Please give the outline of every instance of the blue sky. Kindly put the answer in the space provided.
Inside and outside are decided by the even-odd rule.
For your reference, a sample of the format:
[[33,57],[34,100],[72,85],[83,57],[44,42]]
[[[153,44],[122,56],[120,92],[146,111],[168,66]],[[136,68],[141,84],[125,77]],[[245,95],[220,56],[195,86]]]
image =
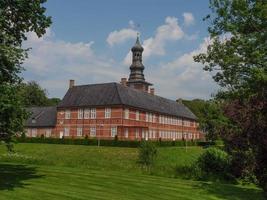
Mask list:
[[193,62],[192,56],[203,51],[209,43],[207,29],[207,23],[202,21],[203,17],[210,12],[208,6],[208,0],[137,0],[133,1],[127,0],[92,0],[88,1],[82,0],[49,0],[45,5],[47,9],[47,15],[52,16],[53,23],[44,37],[38,38],[32,33],[28,33],[28,39],[24,45],[32,48],[29,54],[29,58],[24,64],[26,71],[22,73],[25,81],[34,80],[47,90],[50,97],[63,97],[68,87],[68,79],[75,79],[76,84],[86,84],[106,82],[119,82],[121,77],[128,77],[131,55],[129,51],[135,41],[137,30],[141,35],[141,40],[145,49],[144,54],[145,76],[147,81],[154,83],[156,94],[172,99],[183,98],[189,99],[198,98],[210,98],[211,93],[215,92],[217,87],[211,78],[210,74],[202,70],[203,66]]

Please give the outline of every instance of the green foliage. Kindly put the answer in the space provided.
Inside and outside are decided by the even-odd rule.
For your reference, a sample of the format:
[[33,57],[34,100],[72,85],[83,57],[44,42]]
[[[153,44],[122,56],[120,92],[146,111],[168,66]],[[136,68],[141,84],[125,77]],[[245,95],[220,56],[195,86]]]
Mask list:
[[26,107],[35,106],[50,106],[57,105],[60,101],[61,100],[57,98],[53,98],[49,99],[47,96],[47,91],[41,87],[38,83],[34,81],[30,81],[30,82],[20,84],[18,92],[20,97],[21,97],[23,105]]
[[184,105],[185,105],[197,116],[199,124],[199,128],[206,134],[206,139],[208,140],[215,141],[215,140],[220,138],[221,130],[223,126],[228,123],[228,119],[223,115],[223,112],[220,105],[216,101],[212,100],[207,101],[198,99],[196,99],[191,101],[187,100],[182,101]]
[[153,165],[157,155],[157,149],[155,144],[151,142],[147,141],[142,141],[140,145],[139,150],[138,163],[139,163],[143,166],[144,166],[148,168],[152,166]]
[[[267,103],[266,105],[267,94],[267,1],[257,0],[249,0],[245,1],[235,0],[210,0],[210,7],[213,12],[204,19],[211,22],[208,30],[211,38],[211,42],[207,49],[206,53],[199,54],[194,57],[195,61],[205,64],[204,70],[213,72],[213,78],[222,88],[216,97],[221,103],[224,115],[230,120],[222,128],[222,137],[224,140],[228,151],[234,160],[238,160],[237,155],[242,155],[243,161],[238,163],[239,172],[235,171],[235,175],[243,176],[241,174],[254,173],[263,189],[267,192],[266,184],[267,156],[267,147],[266,143],[267,133],[266,131],[267,127]],[[251,152],[253,156],[246,156],[247,152]],[[251,158],[255,158],[255,162],[251,165]]]
[[23,128],[24,121],[27,117],[27,115],[25,109],[23,108],[19,98],[17,95],[17,87],[14,86],[9,84],[0,84],[0,136],[0,140],[6,141],[8,150],[12,150],[12,145],[10,144],[13,140],[13,136],[17,133],[21,131],[23,131],[24,127]]
[[[27,138],[19,137],[16,139],[18,142],[25,143],[37,143],[58,144],[67,144],[88,145],[96,145],[98,144],[96,139],[90,139],[87,135],[84,139],[64,138],[42,138],[42,139],[38,137],[34,138]],[[162,142],[154,141],[150,143],[154,143],[156,146],[163,147],[178,146],[176,147],[193,146],[211,146],[215,144],[214,142],[191,141],[186,141],[188,142],[182,141],[160,141]],[[103,146],[126,147],[139,147],[140,145],[140,141],[130,141],[118,140],[118,138],[114,137],[114,140],[104,140],[104,139],[100,141],[100,145]]]
[[31,31],[36,33],[40,37],[44,34],[46,29],[51,23],[50,17],[45,17],[45,8],[41,6],[46,0],[18,0],[14,1],[0,1],[0,95],[0,131],[1,135],[0,139],[10,144],[15,133],[23,131],[23,123],[26,118],[26,112],[23,108],[22,100],[17,92],[18,86],[17,86],[21,81],[19,74],[23,69],[21,65],[27,57],[27,49],[22,49],[22,42],[27,39],[26,34]]
[[226,152],[215,147],[210,147],[212,148],[208,148],[198,159],[196,163],[196,165],[200,170],[201,174],[202,173],[201,177],[206,177],[210,176],[215,177],[227,179],[229,178],[230,162],[230,157]]
[[46,95],[46,90],[42,89],[38,83],[34,81],[31,81],[27,83],[22,83],[19,88],[19,94],[21,97],[23,101],[23,105],[26,107],[33,106],[46,106],[48,102],[48,99]]

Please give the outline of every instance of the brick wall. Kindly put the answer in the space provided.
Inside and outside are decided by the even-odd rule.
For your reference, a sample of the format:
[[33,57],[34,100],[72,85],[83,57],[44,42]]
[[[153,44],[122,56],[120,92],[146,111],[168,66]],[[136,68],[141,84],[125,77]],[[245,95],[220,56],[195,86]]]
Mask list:
[[[58,137],[62,137],[63,135],[66,137],[86,137],[84,136],[108,139],[113,139],[111,129],[115,129],[119,139],[132,140],[139,140],[142,138],[152,140],[157,140],[161,137],[162,140],[178,140],[185,139],[189,140],[194,139],[198,139],[201,137],[200,133],[197,129],[198,125],[195,121],[183,119],[180,119],[180,124],[172,119],[173,124],[167,123],[160,123],[160,114],[138,110],[139,114],[139,119],[135,116],[138,115],[137,110],[133,108],[125,108],[121,106],[111,107],[111,113],[110,118],[105,118],[105,108],[101,107],[96,107],[96,119],[85,119],[84,116],[80,120],[79,117],[78,108],[64,109],[59,109],[57,113],[57,124],[55,128],[53,136]],[[66,119],[66,111],[70,113],[70,119]],[[92,136],[91,132],[94,132],[90,129],[95,129],[96,135]],[[125,116],[128,109],[128,118]],[[170,122],[171,116],[163,116],[168,117]],[[150,119],[152,114],[152,120]]]

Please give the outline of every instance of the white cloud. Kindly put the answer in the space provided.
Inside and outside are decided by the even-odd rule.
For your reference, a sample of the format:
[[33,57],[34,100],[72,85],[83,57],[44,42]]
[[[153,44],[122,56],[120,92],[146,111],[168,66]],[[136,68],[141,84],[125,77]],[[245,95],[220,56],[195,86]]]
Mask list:
[[[165,22],[166,23],[160,26],[156,29],[155,36],[144,40],[143,45],[144,49],[144,53],[143,55],[144,59],[154,55],[161,55],[159,56],[165,55],[166,51],[165,50],[166,43],[170,41],[176,41],[184,37],[186,35],[185,34],[181,28],[178,23],[178,19],[175,17],[166,17]],[[124,64],[128,66],[131,62],[131,52],[128,52],[127,56],[124,59]]]
[[94,43],[93,41],[86,43],[82,42],[74,43],[59,40],[55,39],[54,34],[52,34],[49,28],[47,33],[43,38],[39,38],[32,33],[28,33],[28,39],[24,44],[25,47],[33,47],[29,53],[29,59],[26,60],[24,64],[26,80],[30,80],[31,77],[35,77],[34,79],[38,81],[53,95],[63,95],[68,86],[68,79],[73,79],[78,80],[78,83],[86,84],[91,83],[100,82],[117,81],[122,76],[117,72],[122,72],[124,71],[123,67],[118,64],[115,64],[115,61],[111,59],[96,55],[92,47]]
[[168,63],[163,63],[160,65],[158,70],[152,70],[152,81],[154,81],[160,89],[161,95],[170,97],[175,98],[209,98],[212,92],[216,92],[217,87],[212,78],[210,73],[203,70],[203,66],[199,63],[194,62],[193,56],[206,51],[208,45],[211,41],[209,39],[205,38],[202,44],[200,44],[198,48],[188,53],[183,54],[172,61]]
[[195,22],[195,20],[193,14],[189,12],[185,12],[183,13],[184,21],[185,26],[189,26],[194,24]]
[[[75,79],[77,84],[84,84],[119,81],[121,77],[127,76],[129,72],[128,65],[125,68],[121,63],[103,55],[96,55],[93,41],[86,43],[82,42],[72,43],[56,39],[52,31],[49,28],[47,34],[42,38],[38,38],[31,32],[28,36],[28,41],[23,45],[26,47],[33,47],[29,54],[29,58],[24,65],[26,69],[25,76],[26,80],[35,80],[39,82],[42,87],[46,88],[51,96],[58,97],[62,97],[65,93],[68,87],[68,79]],[[212,91],[215,91],[216,87],[209,73],[202,70],[203,66],[193,61],[193,56],[206,50],[209,41],[207,38],[198,48],[187,53],[185,53],[169,62],[162,62],[151,69],[149,61],[143,63],[146,67],[145,72],[146,80],[155,84],[156,94],[165,97],[175,99],[180,97],[185,98],[205,98],[209,97]],[[164,55],[166,42],[179,40],[184,34],[178,25],[177,18],[168,17],[163,25],[158,27],[154,36],[144,40],[145,52],[154,49],[156,50],[161,49],[161,53],[156,55]],[[150,51],[146,56],[150,56],[155,55],[154,51]],[[131,54],[128,54],[128,59],[131,60]]]
[[135,26],[134,22],[133,21],[129,21],[129,24],[130,28],[125,28],[120,30],[116,30],[110,33],[109,34],[106,40],[109,45],[112,46],[116,44],[119,44],[124,42],[132,38],[136,38],[137,34],[137,31],[133,29]]

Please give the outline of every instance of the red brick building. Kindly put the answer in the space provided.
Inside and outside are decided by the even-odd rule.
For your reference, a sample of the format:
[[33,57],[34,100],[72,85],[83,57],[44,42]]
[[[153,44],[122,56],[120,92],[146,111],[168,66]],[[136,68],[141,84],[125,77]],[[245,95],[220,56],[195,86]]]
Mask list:
[[155,95],[154,89],[149,87],[153,85],[146,81],[143,73],[144,69],[142,62],[142,56],[143,48],[138,39],[132,49],[133,56],[129,79],[122,78],[120,83],[109,83],[85,85],[75,85],[74,80],[70,80],[69,89],[63,99],[57,107],[39,107],[29,108],[33,115],[28,120],[26,126],[28,136],[33,137],[43,135],[46,137],[72,137],[76,138],[88,136],[93,138],[112,139],[117,135],[120,140],[139,140],[143,139],[150,140],[157,140],[160,138],[163,140],[178,140],[185,139],[190,140],[198,139],[201,137],[195,115],[186,107],[182,103],[174,101]]

